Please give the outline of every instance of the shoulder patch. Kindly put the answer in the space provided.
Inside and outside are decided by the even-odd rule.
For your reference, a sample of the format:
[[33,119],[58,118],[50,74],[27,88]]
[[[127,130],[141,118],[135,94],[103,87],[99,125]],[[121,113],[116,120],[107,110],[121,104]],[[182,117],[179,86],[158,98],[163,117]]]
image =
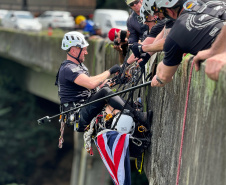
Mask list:
[[74,73],[79,71],[79,67],[73,67],[75,68],[71,68],[71,71]]

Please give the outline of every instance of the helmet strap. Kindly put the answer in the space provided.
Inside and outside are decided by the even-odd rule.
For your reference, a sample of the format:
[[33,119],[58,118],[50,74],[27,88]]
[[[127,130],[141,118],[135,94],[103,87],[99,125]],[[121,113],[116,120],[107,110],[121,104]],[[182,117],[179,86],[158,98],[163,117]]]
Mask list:
[[78,61],[81,66],[82,66],[81,61],[80,63],[79,58],[83,49],[84,48],[80,48],[80,51],[78,57],[75,57],[73,56],[69,53],[70,49],[67,51],[67,54],[71,57]]
[[185,0],[181,0],[183,1],[179,1],[179,3],[178,3],[173,7],[171,8],[175,9],[179,7],[177,14],[177,17],[179,17],[180,13],[183,8],[183,3],[184,5]]
[[162,12],[165,17],[171,20],[175,21],[175,19],[171,17],[167,14],[165,9],[161,9],[164,10]]

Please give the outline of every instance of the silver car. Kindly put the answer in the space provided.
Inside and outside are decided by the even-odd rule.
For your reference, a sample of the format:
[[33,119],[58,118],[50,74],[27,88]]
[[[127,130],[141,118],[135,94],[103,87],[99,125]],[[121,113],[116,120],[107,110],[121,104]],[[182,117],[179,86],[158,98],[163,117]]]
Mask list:
[[52,27],[53,28],[61,28],[72,29],[76,26],[75,25],[74,19],[70,12],[64,11],[46,11],[38,17],[38,19],[44,28]]
[[4,17],[2,20],[2,23],[3,27],[8,28],[12,28],[20,30],[36,31],[40,31],[42,28],[42,26],[37,19],[35,19],[31,13],[32,12],[26,11],[9,11]]
[[8,12],[8,10],[6,10],[0,9],[0,24],[1,26],[1,22],[4,17]]

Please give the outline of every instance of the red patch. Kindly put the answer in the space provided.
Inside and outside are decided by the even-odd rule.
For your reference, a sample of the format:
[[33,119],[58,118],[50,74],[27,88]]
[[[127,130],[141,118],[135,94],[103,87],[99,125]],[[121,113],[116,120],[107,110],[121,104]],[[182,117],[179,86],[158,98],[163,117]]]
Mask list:
[[170,2],[166,2],[165,5],[168,5],[169,3]]

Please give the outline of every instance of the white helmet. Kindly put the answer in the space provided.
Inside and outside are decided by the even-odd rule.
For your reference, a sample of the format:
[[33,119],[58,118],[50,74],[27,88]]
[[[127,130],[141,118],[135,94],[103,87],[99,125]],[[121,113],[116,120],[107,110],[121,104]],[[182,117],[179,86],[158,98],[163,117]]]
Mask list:
[[155,0],[157,7],[160,8],[164,7],[165,8],[169,8],[173,7],[176,3],[180,1],[181,0]]
[[133,134],[135,129],[135,123],[132,117],[131,116],[126,114],[122,114],[119,119],[116,126],[114,128],[115,123],[118,118],[120,114],[117,114],[114,118],[112,122],[111,129],[117,130],[120,133]]
[[152,9],[153,4],[154,6],[155,0],[143,0],[142,5],[147,12],[152,16],[154,16],[154,13]]
[[81,33],[76,31],[72,31],[67,33],[64,35],[63,41],[62,39],[62,44],[61,48],[64,50],[68,50],[69,49],[73,46],[75,46],[81,48],[87,47],[89,45],[87,41],[85,39],[84,35]]
[[145,14],[146,10],[144,8],[143,4],[140,9],[140,17],[139,15],[141,22],[142,20],[143,25],[145,23],[146,19],[146,12]]

